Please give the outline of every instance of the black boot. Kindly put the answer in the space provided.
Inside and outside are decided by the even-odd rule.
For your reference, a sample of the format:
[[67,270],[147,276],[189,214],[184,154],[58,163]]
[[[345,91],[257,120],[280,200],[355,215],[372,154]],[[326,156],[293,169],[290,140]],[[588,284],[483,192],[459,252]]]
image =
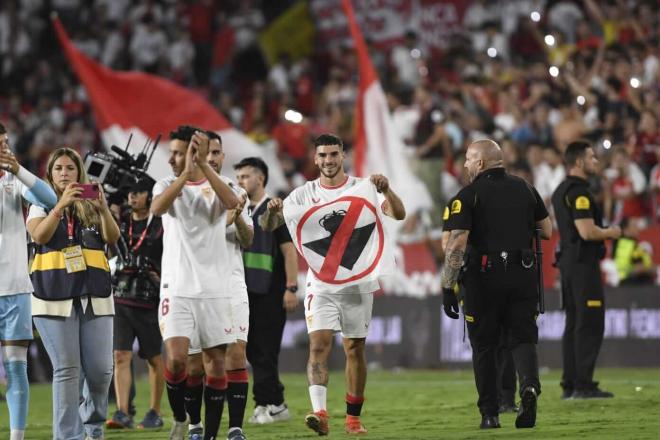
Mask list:
[[536,389],[532,386],[527,386],[521,394],[521,403],[515,423],[516,428],[531,428],[535,426],[537,407],[537,398],[538,394]]
[[482,415],[482,420],[480,425],[480,429],[488,429],[501,428],[501,427],[498,416],[488,416],[484,415],[483,417]]

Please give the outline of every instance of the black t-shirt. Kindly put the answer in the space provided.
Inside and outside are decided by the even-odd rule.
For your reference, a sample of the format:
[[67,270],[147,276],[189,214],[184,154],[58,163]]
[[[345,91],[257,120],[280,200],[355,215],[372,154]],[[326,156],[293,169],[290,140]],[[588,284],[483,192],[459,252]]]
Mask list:
[[[147,257],[152,264],[155,271],[160,273],[160,268],[163,250],[163,245],[162,238],[163,234],[162,219],[156,216],[153,216],[147,232],[141,243],[139,243],[143,232],[147,226],[148,218],[141,220],[133,220],[130,213],[123,218],[120,225],[120,229],[124,242],[125,246],[131,249],[131,254]],[[122,251],[126,251],[125,247]]]
[[482,253],[531,249],[536,223],[548,217],[547,209],[535,188],[520,178],[507,174],[503,168],[494,168],[482,172],[473,182],[462,189],[449,203],[446,210],[447,218],[444,229],[448,231],[457,229],[471,231],[467,242],[471,248]]
[[115,274],[114,282],[115,286],[115,302],[127,305],[153,308],[158,303],[159,295],[159,280],[150,274],[141,273],[135,269],[143,268],[150,272],[155,272],[160,275],[163,246],[162,240],[163,234],[162,221],[160,217],[153,216],[150,222],[148,218],[141,220],[133,220],[130,212],[120,220],[120,230],[122,238],[117,245],[125,261],[125,266]]
[[577,176],[568,176],[557,188],[552,196],[552,202],[557,222],[562,249],[580,246],[583,255],[589,255],[585,252],[593,251],[594,257],[602,252],[603,241],[586,241],[582,240],[575,224],[575,220],[582,219],[593,219],[597,226],[602,227],[602,212],[593,194],[590,190],[588,181]]

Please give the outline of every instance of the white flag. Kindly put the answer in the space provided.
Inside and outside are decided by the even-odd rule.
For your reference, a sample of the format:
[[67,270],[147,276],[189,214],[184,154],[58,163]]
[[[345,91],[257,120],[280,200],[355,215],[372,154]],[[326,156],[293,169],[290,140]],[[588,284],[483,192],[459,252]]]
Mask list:
[[297,205],[287,198],[284,203],[284,218],[294,244],[309,266],[308,281],[311,275],[315,278],[315,289],[329,293],[337,292],[347,287],[376,280],[381,277],[393,273],[395,264],[391,243],[388,239],[379,197],[374,185],[367,178],[358,184],[344,192],[334,200],[313,205]]

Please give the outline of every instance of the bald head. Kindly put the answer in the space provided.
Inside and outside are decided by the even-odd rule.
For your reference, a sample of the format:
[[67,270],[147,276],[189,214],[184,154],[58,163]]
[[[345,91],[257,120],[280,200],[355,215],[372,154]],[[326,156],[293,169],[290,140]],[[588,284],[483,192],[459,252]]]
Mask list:
[[468,148],[474,150],[476,154],[476,158],[484,161],[484,169],[503,166],[503,159],[501,147],[495,141],[488,139],[482,139],[473,142]]
[[480,173],[486,170],[503,166],[503,158],[500,146],[492,140],[488,139],[482,139],[473,142],[469,146],[466,155],[466,159],[465,166],[468,170],[468,174],[472,180]]

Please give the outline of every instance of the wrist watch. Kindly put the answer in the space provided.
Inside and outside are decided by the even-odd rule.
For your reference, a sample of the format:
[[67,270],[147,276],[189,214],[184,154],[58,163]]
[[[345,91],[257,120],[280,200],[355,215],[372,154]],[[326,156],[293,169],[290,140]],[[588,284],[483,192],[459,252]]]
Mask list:
[[298,286],[296,285],[290,285],[292,286],[287,286],[286,290],[287,290],[293,293],[297,293],[298,289]]

